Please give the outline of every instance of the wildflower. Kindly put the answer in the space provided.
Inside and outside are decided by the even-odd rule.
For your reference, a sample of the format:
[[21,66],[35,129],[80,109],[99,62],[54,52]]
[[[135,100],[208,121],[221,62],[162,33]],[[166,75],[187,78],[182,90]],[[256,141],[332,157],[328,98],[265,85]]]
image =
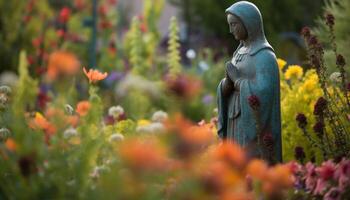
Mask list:
[[89,101],[80,101],[77,105],[76,111],[80,116],[84,116],[87,115],[91,107],[91,105]]
[[11,138],[8,138],[5,143],[5,145],[8,150],[13,152],[16,151],[17,147],[17,143]]
[[346,63],[345,60],[345,58],[340,54],[338,54],[336,58],[336,64],[341,67],[344,67]]
[[308,45],[312,47],[314,47],[318,44],[318,40],[316,36],[312,35],[311,35],[308,40]]
[[301,30],[301,34],[302,34],[304,38],[308,39],[311,35],[311,31],[309,27],[303,27],[302,32]]
[[290,188],[288,187],[292,186],[293,182],[292,176],[290,168],[286,165],[278,164],[271,168],[267,171],[267,182],[273,183],[272,184],[274,187],[275,185],[275,192],[276,190],[276,189],[285,188]]
[[330,160],[327,161],[322,163],[322,165],[318,168],[317,169],[318,174],[319,172],[320,178],[321,178],[326,181],[327,181],[333,178],[335,173],[336,168],[334,163]]
[[277,60],[278,66],[280,70],[283,70],[284,66],[285,67],[287,63],[285,60],[278,58]]
[[326,99],[322,97],[320,97],[317,101],[314,106],[314,115],[322,115],[324,112],[326,108],[328,103]]
[[89,80],[90,83],[95,83],[106,78],[108,74],[105,72],[106,73],[102,73],[97,70],[89,69],[89,71],[86,71],[86,70],[84,67],[83,70],[85,74]]
[[267,174],[265,173],[268,171],[268,167],[266,163],[264,161],[256,159],[254,159],[248,163],[248,165],[246,169],[247,173],[248,174],[253,178],[255,178],[259,180],[263,180],[265,179]]
[[333,72],[330,76],[329,78],[332,82],[337,83],[341,82],[341,73],[339,72]]
[[78,133],[76,129],[72,127],[71,127],[67,129],[63,132],[63,136],[66,140],[67,139],[78,136]]
[[310,190],[311,191],[315,188],[316,184],[317,178],[316,168],[312,163],[308,162],[305,167],[306,169],[306,173],[305,178],[306,176],[305,183],[306,189]]
[[193,49],[189,49],[188,51],[187,49],[186,56],[187,58],[191,60],[195,59],[196,55],[196,53]]
[[18,161],[18,165],[21,173],[24,177],[28,177],[34,173],[38,171],[37,170],[35,159],[35,155],[34,154],[30,154],[30,155],[23,156],[22,155]]
[[116,133],[112,134],[109,138],[109,142],[116,142],[123,141],[124,140],[124,136],[122,134],[118,133]]
[[333,187],[325,194],[324,199],[327,200],[340,200],[342,195],[340,194],[342,194],[340,189],[336,187]]
[[62,75],[66,75],[70,76],[76,74],[78,71],[80,67],[80,63],[79,61],[74,54],[64,51],[56,51],[52,53],[51,53],[49,57],[47,74],[50,79],[55,79],[60,76]]
[[209,65],[206,63],[208,62],[206,62],[202,60],[202,62],[201,60],[198,64],[199,68],[202,72],[208,71],[206,70],[209,70]]
[[334,15],[330,14],[332,13],[327,13],[325,17],[326,21],[326,23],[329,27],[333,27],[334,26],[334,22],[335,20]]
[[246,162],[246,157],[244,151],[237,145],[230,142],[224,142],[215,149],[215,155],[214,153],[215,158],[216,158],[225,162],[231,166],[236,168],[238,169],[242,169]]
[[62,8],[59,14],[59,19],[58,19],[60,23],[65,23],[69,20],[71,12],[71,10],[67,7],[63,7],[65,8]]
[[213,102],[214,97],[210,94],[207,95],[206,95],[202,98],[202,102],[207,105]]
[[323,195],[328,186],[328,184],[325,180],[321,179],[317,179],[315,189],[314,187],[313,194],[316,195]]
[[158,172],[161,170],[167,170],[170,164],[166,156],[167,151],[164,147],[152,140],[145,141],[135,140],[131,140],[120,144],[119,148],[119,152],[121,160],[132,170],[137,173],[146,171],[149,172],[153,171],[154,172]]
[[258,110],[260,106],[260,101],[259,99],[256,95],[252,95],[248,97],[248,102],[250,106],[253,110]]
[[306,156],[303,148],[299,146],[297,146],[296,148],[295,146],[294,153],[295,159],[300,161],[302,163]]
[[350,160],[346,160],[345,157],[338,165],[334,174],[335,181],[336,180],[338,180],[338,186],[343,192],[350,184]]
[[285,73],[285,76],[286,80],[295,79],[300,79],[303,75],[303,68],[298,65],[290,65],[287,69]]
[[1,86],[0,87],[0,93],[7,94],[5,95],[10,95],[12,92],[11,88],[9,86],[3,85]]
[[66,103],[64,107],[66,112],[68,115],[73,115],[74,113],[74,109],[71,105],[67,104]]
[[322,137],[324,129],[325,126],[323,122],[320,121],[316,123],[313,127],[314,132],[317,133],[318,136],[321,137]]
[[168,114],[165,112],[161,110],[157,111],[152,115],[152,121],[155,122],[161,122],[161,123],[166,121],[168,118]]
[[197,95],[199,92],[201,88],[201,84],[200,80],[197,79],[183,74],[181,74],[175,77],[171,76],[167,76],[165,80],[168,90],[177,96],[183,98],[191,98]]
[[0,142],[6,141],[11,135],[11,132],[6,128],[1,128],[0,131]]
[[0,74],[0,85],[6,85],[12,87],[16,86],[18,80],[18,76],[13,72],[9,71],[5,71]]
[[112,118],[117,119],[120,115],[124,113],[124,111],[123,106],[122,108],[119,104],[118,106],[114,106],[110,107],[108,111],[108,115],[114,117]]

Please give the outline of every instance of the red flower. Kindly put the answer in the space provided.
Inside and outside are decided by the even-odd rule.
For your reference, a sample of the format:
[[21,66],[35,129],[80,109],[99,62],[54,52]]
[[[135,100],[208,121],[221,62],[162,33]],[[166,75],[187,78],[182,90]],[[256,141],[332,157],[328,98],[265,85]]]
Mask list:
[[335,170],[336,168],[334,163],[330,160],[327,161],[322,163],[322,164],[318,169],[317,167],[317,171],[322,179],[327,181],[328,180],[332,178],[333,178],[334,174],[335,174]]
[[59,14],[59,19],[58,19],[60,23],[65,23],[69,20],[71,12],[71,10],[67,7],[63,7],[65,8],[62,8]]

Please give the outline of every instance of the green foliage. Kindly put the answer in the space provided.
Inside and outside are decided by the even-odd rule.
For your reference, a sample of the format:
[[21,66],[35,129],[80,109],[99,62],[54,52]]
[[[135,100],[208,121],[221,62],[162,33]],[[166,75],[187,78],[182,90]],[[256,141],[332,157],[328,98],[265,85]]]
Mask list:
[[[350,51],[347,49],[350,45],[350,34],[349,36],[350,28],[350,23],[349,19],[350,15],[350,1],[346,0],[331,1],[327,0],[324,9],[325,13],[329,13],[333,14],[335,18],[334,33],[338,52],[342,53],[344,57],[349,61],[350,55]],[[339,70],[336,69],[336,58],[334,53],[332,49],[333,48],[329,42],[331,37],[329,29],[325,23],[324,17],[322,17],[317,20],[317,24],[314,30],[315,33],[325,45],[325,53],[324,57],[326,66],[329,73]],[[347,74],[350,74],[350,69],[346,67]]]
[[169,71],[170,75],[176,76],[177,75],[181,72],[180,57],[179,46],[180,48],[179,39],[179,35],[178,37],[179,31],[177,21],[175,17],[172,17],[170,23],[169,31],[168,52],[168,63]]
[[[143,74],[145,69],[145,64],[143,59],[144,51],[143,47],[144,48],[142,36],[140,28],[140,22],[138,18],[134,17],[132,20],[131,27],[127,37],[126,40],[126,45],[129,44],[130,46],[130,53],[129,51],[130,62],[132,66],[134,75],[135,74]],[[128,38],[130,42],[128,42]],[[128,49],[127,45],[126,48]]]

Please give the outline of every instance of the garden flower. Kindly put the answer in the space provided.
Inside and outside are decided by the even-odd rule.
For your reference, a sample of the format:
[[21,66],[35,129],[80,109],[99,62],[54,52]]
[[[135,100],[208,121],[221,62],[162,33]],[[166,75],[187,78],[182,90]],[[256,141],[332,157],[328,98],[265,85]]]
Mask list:
[[65,8],[62,8],[59,14],[59,18],[58,19],[60,23],[66,23],[69,19],[71,14],[71,10],[67,7],[63,7]]
[[309,27],[303,27],[302,31],[301,32],[301,36],[302,34],[304,38],[307,39],[311,36],[311,31]]
[[73,115],[74,113],[74,109],[71,105],[67,104],[66,103],[64,107],[66,112],[68,115]]
[[91,105],[89,101],[80,101],[77,105],[76,111],[80,116],[84,116],[87,115],[91,107]]
[[322,137],[324,130],[325,125],[324,124],[324,123],[320,121],[316,123],[313,127],[314,132],[317,133],[318,136],[321,137]]
[[336,64],[339,66],[344,67],[346,63],[344,57],[340,54],[338,54],[336,60]]
[[322,97],[320,97],[317,101],[314,106],[314,115],[322,115],[326,108],[328,103],[326,99]]
[[6,141],[11,135],[11,132],[6,128],[1,128],[0,131],[0,142]]
[[145,171],[150,172],[157,172],[161,171],[166,170],[170,167],[169,165],[169,161],[166,156],[167,150],[155,141],[151,140],[144,141],[136,140],[132,140],[121,143],[118,150],[121,160],[136,173],[145,172]]
[[295,152],[294,150],[295,154],[295,159],[296,159],[303,163],[303,161],[306,157],[305,153],[303,148],[299,146],[298,146],[296,147],[295,148]]
[[254,159],[248,163],[248,165],[246,169],[247,173],[248,174],[253,178],[255,178],[259,180],[265,180],[265,179],[267,175],[268,168],[267,164],[263,161],[262,160]]
[[114,106],[110,107],[108,111],[108,115],[113,117],[114,119],[118,119],[119,116],[124,113],[124,111],[123,106],[122,108],[119,104],[118,106]]
[[332,82],[337,83],[341,82],[341,73],[339,72],[333,72],[330,76],[329,78]]
[[74,75],[77,73],[80,67],[80,62],[76,57],[75,55],[69,52],[63,51],[56,51],[52,53],[51,53],[49,57],[47,74],[50,79],[54,80],[58,77],[62,75],[70,75],[68,76]]
[[169,76],[165,77],[165,82],[169,91],[179,97],[184,98],[191,98],[197,95],[199,92],[201,88],[201,81],[193,77],[183,74],[181,74],[175,77]]
[[321,178],[326,181],[327,181],[333,178],[335,173],[336,168],[334,163],[330,160],[327,161],[322,163],[322,165],[315,170],[319,173],[320,177]]
[[17,150],[17,144],[12,138],[8,138],[5,143],[5,145],[8,150],[13,152]]
[[161,122],[161,123],[165,122],[168,118],[168,114],[165,112],[161,110],[158,111],[154,112],[156,113],[153,113],[152,117],[152,121],[155,122]]
[[316,184],[317,178],[316,168],[312,163],[308,162],[305,167],[306,169],[306,177],[305,175],[306,179],[305,178],[306,189],[307,189],[311,191],[315,188]]
[[325,17],[326,21],[326,23],[329,27],[333,27],[335,22],[334,23],[335,19],[335,18],[333,14],[329,13],[327,13]]
[[71,137],[76,137],[78,134],[77,130],[74,128],[71,127],[67,129],[63,132],[63,137],[66,139],[73,138]]
[[187,58],[191,60],[195,59],[196,55],[196,53],[193,49],[189,49],[188,51],[187,49],[186,56]]
[[284,66],[285,67],[287,63],[285,60],[278,58],[277,60],[278,66],[280,70],[283,70]]
[[104,73],[99,72],[98,70],[90,69],[88,70],[90,71],[86,71],[85,67],[84,66],[83,70],[85,74],[89,80],[90,83],[95,83],[106,78],[109,75],[106,72]]
[[325,200],[340,200],[341,198],[341,194],[342,194],[340,189],[336,187],[333,187],[325,194],[324,199]]
[[219,160],[221,160],[225,162],[229,165],[237,169],[242,169],[246,163],[246,156],[244,151],[238,145],[234,144],[231,142],[223,142],[221,145],[217,146],[214,153],[214,157]]
[[316,195],[323,195],[325,191],[328,187],[329,185],[327,181],[321,179],[317,179],[315,189],[314,187],[313,194]]
[[343,158],[343,159],[338,165],[334,174],[335,181],[336,180],[338,180],[338,186],[342,191],[347,187],[350,185],[350,160]]
[[123,141],[124,140],[124,136],[122,134],[118,133],[116,133],[112,134],[109,138],[109,142],[116,142]]
[[303,75],[303,68],[298,65],[290,65],[287,69],[285,73],[285,78],[286,80],[295,79],[300,79]]
[[12,87],[16,86],[16,85],[18,81],[18,76],[13,72],[9,71],[5,71],[0,74],[0,85],[6,85]]

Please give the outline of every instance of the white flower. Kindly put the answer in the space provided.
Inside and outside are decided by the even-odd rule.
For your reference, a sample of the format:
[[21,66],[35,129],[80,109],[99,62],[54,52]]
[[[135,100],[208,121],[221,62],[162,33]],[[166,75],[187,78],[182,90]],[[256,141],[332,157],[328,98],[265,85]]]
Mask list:
[[14,73],[9,71],[7,71],[3,72],[0,76],[0,85],[7,85],[11,87],[15,86],[17,84],[18,80],[18,76]]
[[109,138],[109,142],[116,142],[123,141],[124,140],[124,136],[122,134],[118,133],[116,133],[112,134]]
[[102,173],[107,172],[110,170],[109,168],[103,165],[101,166],[96,166],[92,172],[91,174],[90,172],[90,177],[93,178],[99,178]]
[[193,60],[191,59],[195,59],[196,55],[196,52],[192,49],[188,49],[190,50],[187,50],[186,55],[187,58]]
[[63,134],[63,136],[65,139],[69,139],[70,138],[78,135],[78,133],[76,129],[72,127],[71,127],[67,129],[66,129]]
[[151,134],[155,134],[164,132],[165,128],[163,124],[159,122],[155,122],[148,125],[140,126],[139,125],[136,129],[137,132],[140,133]]
[[8,138],[9,136],[10,138],[11,132],[6,128],[1,128],[0,131],[0,141],[6,141]]
[[9,95],[13,92],[12,91],[10,87],[5,85],[1,85],[3,86],[0,86],[0,93],[5,93],[3,94]]
[[200,61],[199,64],[198,64],[201,71],[207,71],[209,69],[209,65],[204,61]]
[[65,104],[64,109],[65,107],[65,112],[66,110],[67,114],[72,115],[74,114],[74,109],[71,105],[67,104]]
[[156,112],[152,115],[152,121],[155,122],[165,122],[168,118],[168,114],[165,112],[161,110]]
[[117,118],[122,114],[124,113],[124,109],[119,105],[118,106],[114,106],[110,107],[108,111],[108,115],[111,116],[116,119]]
[[339,72],[334,72],[330,75],[330,79],[331,81],[336,83],[341,82],[342,78],[341,77],[341,73]]

